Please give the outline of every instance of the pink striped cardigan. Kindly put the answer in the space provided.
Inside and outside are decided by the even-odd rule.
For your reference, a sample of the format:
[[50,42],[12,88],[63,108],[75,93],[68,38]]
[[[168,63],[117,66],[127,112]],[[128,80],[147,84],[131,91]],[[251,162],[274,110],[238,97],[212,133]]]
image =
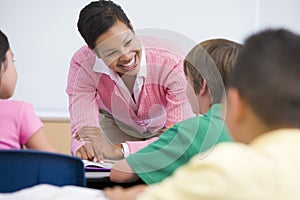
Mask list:
[[[111,114],[117,119],[133,127],[141,132],[149,131],[155,132],[164,127],[168,127],[173,124],[193,116],[191,109],[186,96],[186,81],[183,71],[183,55],[178,50],[168,43],[162,40],[148,37],[140,37],[140,41],[142,42],[146,59],[146,66],[147,71],[145,80],[136,105],[132,100],[126,100],[109,75],[93,71],[93,68],[97,59],[93,52],[86,46],[83,47],[76,52],[71,60],[67,86],[66,91],[69,96],[69,106],[72,135],[85,126],[99,127],[99,108],[104,110]],[[72,137],[71,149],[73,155],[82,144],[82,143]],[[139,142],[129,143],[128,148],[137,150],[146,145]],[[137,147],[130,147],[136,143]]]

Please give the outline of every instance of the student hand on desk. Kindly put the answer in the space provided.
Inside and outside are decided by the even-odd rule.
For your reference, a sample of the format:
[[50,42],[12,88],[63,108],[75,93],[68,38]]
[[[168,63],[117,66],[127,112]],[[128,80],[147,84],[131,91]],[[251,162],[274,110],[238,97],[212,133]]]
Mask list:
[[79,148],[76,153],[76,157],[77,156],[83,159],[95,161],[93,162],[99,162],[105,159],[110,159],[115,160],[122,159],[123,155],[121,145],[117,145],[113,144],[105,137],[103,133],[99,128],[93,127],[84,127],[78,131],[75,137],[75,138],[84,142],[84,145]]

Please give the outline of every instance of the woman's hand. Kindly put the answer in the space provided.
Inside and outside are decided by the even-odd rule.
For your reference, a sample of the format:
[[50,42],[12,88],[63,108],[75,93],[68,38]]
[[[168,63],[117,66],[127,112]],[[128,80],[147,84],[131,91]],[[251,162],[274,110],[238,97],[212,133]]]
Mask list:
[[77,156],[83,159],[90,160],[97,162],[104,161],[102,160],[107,159],[118,160],[123,158],[123,156],[122,149],[120,144],[118,145],[112,144],[105,136],[101,129],[100,129],[96,127],[83,127],[83,128],[79,130],[76,134],[75,138],[85,143],[84,144],[84,145],[77,150],[76,155]]

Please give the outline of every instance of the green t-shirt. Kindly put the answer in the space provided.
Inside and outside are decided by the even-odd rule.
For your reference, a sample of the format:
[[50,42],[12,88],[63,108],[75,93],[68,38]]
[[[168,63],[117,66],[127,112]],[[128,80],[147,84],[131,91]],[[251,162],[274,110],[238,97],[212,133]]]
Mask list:
[[221,105],[215,103],[207,113],[202,116],[199,116],[191,118],[176,124],[171,128],[168,129],[164,134],[160,136],[158,140],[150,144],[146,147],[140,150],[126,158],[127,162],[139,177],[147,184],[152,184],[157,183],[170,176],[179,167],[188,162],[190,158],[199,153],[207,150],[218,143],[225,141],[233,141],[226,129],[223,118],[221,114]]

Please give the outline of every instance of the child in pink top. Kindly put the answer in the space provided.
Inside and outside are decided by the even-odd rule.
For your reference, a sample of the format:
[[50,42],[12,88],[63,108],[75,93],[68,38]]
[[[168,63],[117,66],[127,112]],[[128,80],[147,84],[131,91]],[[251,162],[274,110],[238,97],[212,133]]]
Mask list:
[[50,151],[55,152],[56,151],[52,145],[49,142],[45,134],[43,129],[43,125],[40,119],[35,115],[33,107],[31,104],[22,101],[6,100],[13,95],[17,79],[17,74],[13,58],[14,56],[9,46],[8,40],[4,33],[0,31],[0,128],[0,149],[20,149],[24,147],[31,149]]

